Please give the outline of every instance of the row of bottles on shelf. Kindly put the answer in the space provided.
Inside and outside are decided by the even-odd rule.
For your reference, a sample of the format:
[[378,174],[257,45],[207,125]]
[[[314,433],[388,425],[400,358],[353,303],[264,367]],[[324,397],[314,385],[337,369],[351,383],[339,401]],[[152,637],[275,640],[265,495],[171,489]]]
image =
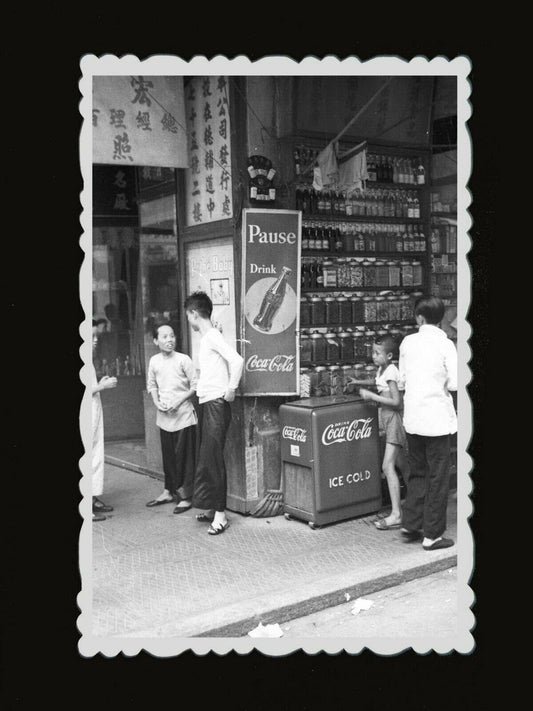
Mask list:
[[328,260],[304,258],[301,267],[301,285],[303,289],[323,288],[392,287],[418,287],[423,285],[423,264],[418,260],[382,260],[371,257],[365,258],[339,258]]
[[337,330],[330,328],[322,331],[316,330],[311,332],[303,331],[300,336],[300,366],[329,366],[346,364],[355,361],[368,363],[372,361],[372,350],[375,339],[383,335],[392,335],[400,343],[405,336],[417,331],[416,325],[390,325],[386,327],[375,329],[363,327],[356,327],[352,330]]
[[451,198],[447,200],[442,197],[440,192],[432,192],[430,198],[431,210],[432,212],[457,213],[457,201],[455,197],[451,197]]
[[395,157],[389,155],[373,154],[367,154],[367,166],[368,180],[372,182],[378,182],[399,184],[420,185],[425,185],[425,169],[421,158]]
[[[422,185],[426,184],[425,169],[421,158],[403,157],[371,153],[367,153],[367,165],[368,181],[373,182],[390,183],[404,185]],[[294,171],[296,176],[300,176],[305,171],[311,176],[313,171],[307,171],[308,166],[315,164],[320,151],[299,144],[294,150]]]
[[98,375],[101,377],[104,375],[118,377],[142,375],[142,370],[140,361],[135,355],[131,357],[127,355],[124,357],[118,357],[109,361],[105,358],[103,358],[98,362],[94,364]]
[[457,273],[457,264],[454,259],[450,259],[448,254],[443,253],[438,256],[432,256],[432,269],[433,273],[441,274],[444,273]]
[[457,273],[432,273],[430,281],[430,290],[432,295],[437,296],[443,299],[455,299],[457,295]]
[[302,251],[345,252],[365,252],[369,251],[384,252],[422,252],[426,250],[426,240],[422,224],[418,223],[411,224],[377,223],[331,223],[312,221],[302,223]]
[[379,188],[357,189],[349,195],[347,191],[335,190],[324,190],[320,191],[304,186],[297,186],[295,190],[295,201],[297,210],[301,210],[304,215],[331,215],[343,217],[393,217],[405,219],[420,219],[421,215],[420,199],[416,191],[399,189],[383,189]]
[[443,224],[434,225],[431,230],[431,249],[432,253],[457,253],[457,228],[455,225]]
[[312,397],[335,396],[354,394],[358,392],[359,386],[354,385],[353,380],[374,381],[376,376],[376,366],[360,362],[354,363],[339,363],[328,366],[305,366],[300,368],[300,398]]
[[410,294],[399,292],[374,295],[362,292],[357,292],[349,296],[341,295],[336,296],[315,294],[301,297],[300,308],[300,326],[305,327],[310,326],[317,327],[341,324],[346,325],[350,324],[387,323],[391,322],[404,324],[413,322],[413,308],[414,300],[423,293],[418,291]]

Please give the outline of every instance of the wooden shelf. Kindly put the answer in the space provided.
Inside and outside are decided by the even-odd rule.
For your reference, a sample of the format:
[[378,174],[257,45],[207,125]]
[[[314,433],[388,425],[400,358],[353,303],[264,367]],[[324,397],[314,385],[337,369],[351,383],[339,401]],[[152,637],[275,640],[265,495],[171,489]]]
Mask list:
[[423,291],[423,285],[419,285],[415,286],[369,286],[347,287],[342,287],[338,286],[334,287],[301,287],[301,293],[311,293],[315,292],[319,293],[330,292],[362,292],[367,291],[371,292],[402,291],[408,291],[412,292],[417,291]]
[[391,324],[402,327],[413,326],[417,323],[413,320],[404,321],[396,319],[378,322],[376,321],[353,321],[341,323],[318,324],[304,325],[300,324],[301,331],[311,330],[312,329],[344,328],[355,326],[366,326],[374,328],[382,326],[386,324],[391,325]]
[[303,213],[302,211],[302,223],[306,221],[325,222],[367,222],[372,223],[381,222],[394,224],[399,222],[408,224],[413,223],[423,223],[425,218],[421,217],[413,218],[403,217],[369,216],[354,215],[350,216],[327,214],[319,214]]
[[456,219],[457,217],[457,212],[453,212],[451,211],[449,212],[431,212],[431,216],[432,220],[435,217],[440,218],[444,218],[448,217],[449,218]]
[[430,189],[434,187],[442,186],[452,184],[457,184],[457,176],[455,173],[454,175],[446,176],[441,177],[430,180],[428,184]]
[[401,259],[404,257],[413,257],[424,258],[427,256],[427,252],[423,251],[409,252],[385,252],[376,250],[374,251],[340,252],[332,252],[316,250],[310,251],[306,250],[302,250],[301,254],[301,258],[309,257],[340,258],[363,258],[372,257],[380,259]]

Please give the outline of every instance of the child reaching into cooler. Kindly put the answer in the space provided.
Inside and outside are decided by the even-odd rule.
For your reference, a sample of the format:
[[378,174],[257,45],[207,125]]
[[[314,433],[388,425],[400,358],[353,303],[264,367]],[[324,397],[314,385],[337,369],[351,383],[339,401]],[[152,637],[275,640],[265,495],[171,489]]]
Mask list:
[[[398,356],[398,346],[394,338],[390,336],[383,336],[375,341],[372,352],[373,363],[378,367],[375,382],[377,393],[361,387],[359,391],[361,397],[366,400],[372,400],[379,404],[378,416],[380,434],[385,436],[385,445],[382,470],[387,481],[392,507],[390,515],[373,523],[381,531],[400,528],[402,519],[400,493],[400,484],[396,469],[396,464],[400,454],[406,445],[406,436],[402,421],[402,396],[399,386],[400,375],[398,369],[393,362]],[[358,385],[374,385],[373,381],[365,381],[352,379],[352,383]]]

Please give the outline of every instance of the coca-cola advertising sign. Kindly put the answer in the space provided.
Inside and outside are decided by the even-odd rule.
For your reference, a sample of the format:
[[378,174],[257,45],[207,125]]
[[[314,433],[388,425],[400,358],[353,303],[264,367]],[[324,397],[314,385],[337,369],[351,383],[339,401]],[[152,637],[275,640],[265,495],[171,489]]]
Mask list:
[[282,431],[282,436],[284,439],[288,439],[301,442],[307,442],[307,430],[303,428],[292,426],[285,426]]
[[244,395],[299,395],[299,351],[298,347],[300,282],[301,212],[289,210],[244,209],[242,224],[242,277],[241,350],[245,363],[241,387]]
[[346,421],[342,422],[329,424],[324,430],[321,437],[322,444],[329,446],[333,444],[345,442],[350,442],[371,437],[372,433],[372,423],[374,418],[364,418],[362,419],[355,419],[350,422]]

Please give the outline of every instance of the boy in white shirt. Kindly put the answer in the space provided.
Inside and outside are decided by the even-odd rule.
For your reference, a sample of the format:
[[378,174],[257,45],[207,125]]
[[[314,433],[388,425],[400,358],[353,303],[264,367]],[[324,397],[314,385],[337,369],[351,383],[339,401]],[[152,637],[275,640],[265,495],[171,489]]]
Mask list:
[[[189,356],[175,351],[176,339],[172,326],[166,324],[153,327],[154,343],[161,351],[150,359],[147,377],[147,390],[151,395],[157,410],[156,423],[160,430],[163,466],[165,478],[164,491],[155,499],[148,502],[146,506],[151,507],[169,503],[177,498],[178,504],[174,510],[174,514],[180,514],[190,509],[195,465],[197,415],[190,399],[195,393],[197,379],[193,363]],[[180,498],[179,488],[184,496]]]
[[446,527],[446,514],[450,475],[450,436],[457,431],[457,419],[450,391],[457,391],[457,354],[454,344],[438,326],[443,317],[445,308],[441,298],[424,296],[417,299],[414,306],[414,312],[419,329],[418,333],[406,336],[401,344],[399,361],[400,383],[405,387],[403,420],[408,442],[410,473],[407,485],[407,495],[404,503],[401,532],[407,541],[422,540],[423,548],[429,551],[453,546],[455,541],[442,537]]
[[200,332],[201,338],[199,352],[199,368],[200,372],[197,385],[197,394],[199,401],[199,442],[198,459],[194,481],[193,505],[206,511],[196,516],[198,521],[211,523],[207,531],[211,535],[217,535],[224,532],[230,526],[225,514],[227,487],[227,479],[223,452],[228,428],[231,421],[231,409],[230,404],[235,398],[235,391],[238,386],[243,370],[244,361],[237,351],[226,343],[222,335],[212,324],[211,317],[213,307],[210,297],[204,292],[199,291],[189,296],[184,303],[188,321],[194,331]]

